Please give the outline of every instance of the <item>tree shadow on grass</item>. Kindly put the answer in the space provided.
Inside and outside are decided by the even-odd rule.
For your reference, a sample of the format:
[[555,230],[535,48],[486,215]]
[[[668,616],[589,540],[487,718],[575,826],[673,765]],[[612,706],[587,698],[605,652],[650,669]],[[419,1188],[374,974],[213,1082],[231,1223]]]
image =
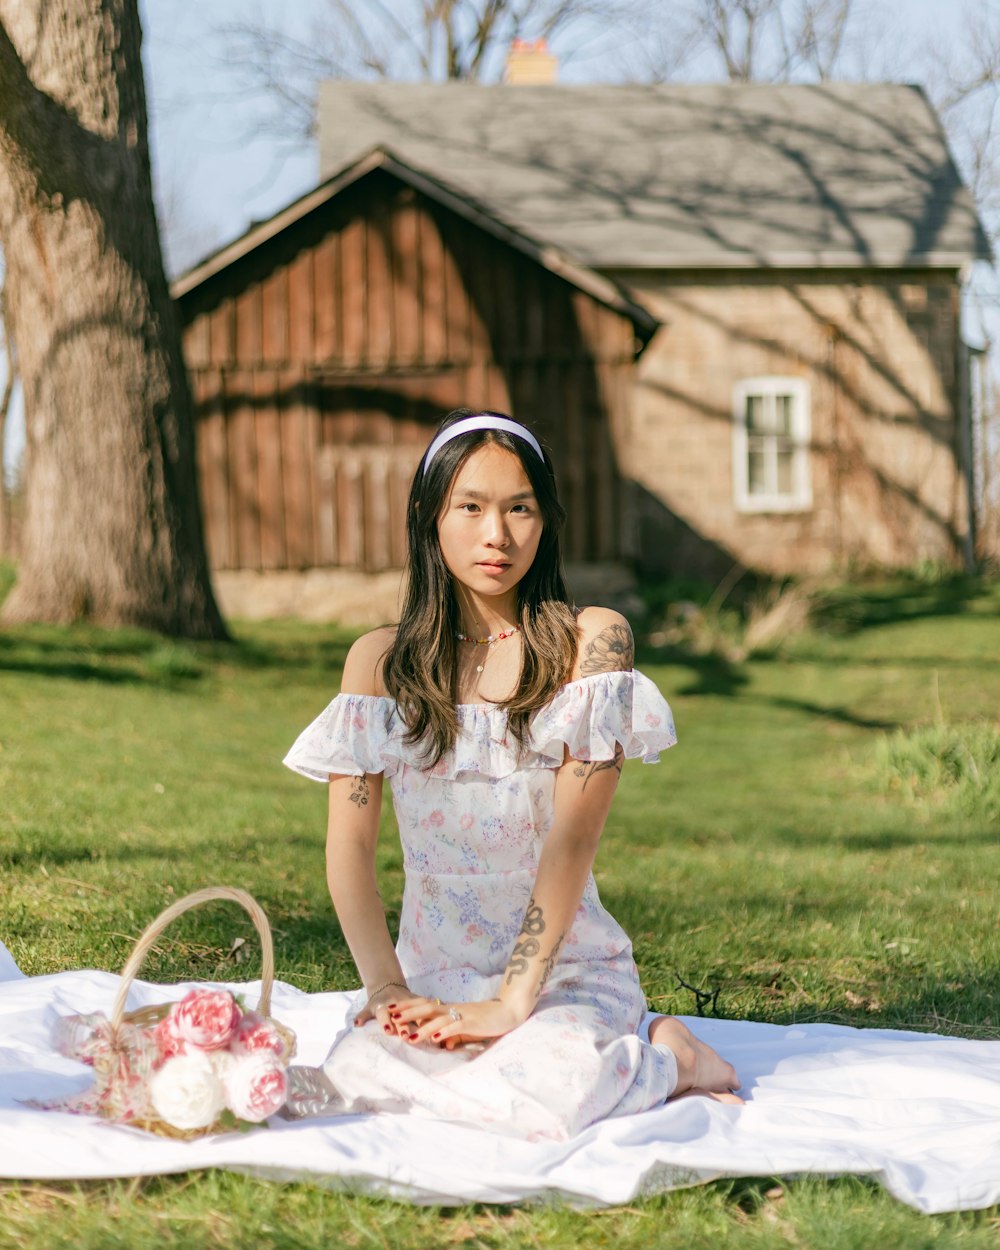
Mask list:
[[863,582],[845,585],[829,592],[816,603],[812,613],[815,626],[823,632],[840,635],[852,635],[866,629],[924,619],[964,615],[971,604],[996,596],[995,585],[984,579],[956,573],[934,581],[902,576],[868,586]]
[[648,644],[638,643],[636,655],[636,665],[641,669],[647,666],[666,666],[681,667],[688,670],[692,679],[690,684],[676,687],[673,692],[676,696],[695,697],[703,695],[730,697],[737,695],[749,680],[744,668],[716,654],[701,655],[677,646],[654,647]]
[[272,641],[255,635],[223,643],[181,642],[134,630],[104,630],[83,626],[58,629],[43,627],[0,631],[0,673],[18,673],[116,685],[133,685],[187,689],[217,669],[226,668],[245,672],[288,671],[299,673],[306,670],[340,672],[354,636],[340,630],[325,638],[290,628],[283,635],[277,633]]

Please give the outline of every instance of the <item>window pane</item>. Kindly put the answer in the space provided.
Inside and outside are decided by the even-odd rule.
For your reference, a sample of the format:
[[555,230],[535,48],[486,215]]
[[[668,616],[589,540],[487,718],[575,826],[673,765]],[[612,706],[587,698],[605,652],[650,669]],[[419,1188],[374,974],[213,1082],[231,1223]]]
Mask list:
[[780,434],[788,436],[792,434],[793,403],[795,398],[789,394],[778,394],[774,396],[775,412],[775,429]]
[[767,494],[765,459],[763,450],[751,448],[748,452],[748,494],[753,495]]
[[794,491],[793,464],[793,452],[784,450],[778,450],[776,458],[777,462],[777,490],[780,495],[792,495]]
[[746,395],[746,422],[747,428],[750,433],[760,432],[765,429],[764,396],[760,395]]

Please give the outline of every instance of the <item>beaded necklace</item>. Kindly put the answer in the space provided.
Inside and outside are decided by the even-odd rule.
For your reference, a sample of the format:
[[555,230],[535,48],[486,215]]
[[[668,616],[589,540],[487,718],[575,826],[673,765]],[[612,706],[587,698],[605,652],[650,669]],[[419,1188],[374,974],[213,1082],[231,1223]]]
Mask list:
[[474,644],[475,645],[488,645],[502,640],[520,632],[520,627],[515,625],[508,630],[501,632],[496,635],[490,635],[485,638],[476,638],[457,631],[455,636],[460,641]]
[[[520,627],[515,625],[508,630],[482,638],[478,638],[456,631],[456,637],[459,641],[469,643],[475,646],[487,645],[487,659],[495,644],[520,632]],[[476,674],[482,674],[485,666],[485,657],[484,662],[476,666]]]

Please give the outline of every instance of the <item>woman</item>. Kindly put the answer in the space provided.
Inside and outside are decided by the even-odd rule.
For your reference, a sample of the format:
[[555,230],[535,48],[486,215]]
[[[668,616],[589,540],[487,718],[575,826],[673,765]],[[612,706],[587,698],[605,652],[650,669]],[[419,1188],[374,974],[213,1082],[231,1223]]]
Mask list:
[[[669,709],[651,682],[632,670],[632,636],[625,618],[605,608],[570,609],[560,569],[559,532],[563,517],[550,462],[531,430],[499,414],[456,411],[445,418],[415,475],[408,506],[408,584],[400,624],[359,638],[347,657],[340,695],[298,739],[285,763],[329,785],[327,872],[332,901],[366,990],[351,1030],[336,1040],[323,1071],[346,1109],[403,1111],[470,1123],[525,1137],[566,1138],[602,1118],[639,1112],[687,1091],[734,1101],[735,1070],[675,1019],[657,1016],[646,1041],[637,1034],[646,1010],[628,938],[599,902],[591,869],[625,757],[640,755],[649,763],[675,741]],[[385,775],[390,777],[404,854],[406,882],[398,943],[392,943],[375,880],[375,848]]]

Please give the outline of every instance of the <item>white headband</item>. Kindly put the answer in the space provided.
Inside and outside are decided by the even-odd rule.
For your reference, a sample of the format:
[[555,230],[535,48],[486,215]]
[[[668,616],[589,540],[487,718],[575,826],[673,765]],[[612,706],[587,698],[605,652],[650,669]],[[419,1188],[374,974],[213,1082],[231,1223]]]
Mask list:
[[540,445],[532,433],[524,426],[509,419],[488,414],[478,414],[458,421],[441,432],[432,442],[424,458],[422,470],[425,474],[438,451],[448,442],[454,438],[471,431],[491,429],[501,430],[517,436],[528,443],[544,463],[544,456]]

